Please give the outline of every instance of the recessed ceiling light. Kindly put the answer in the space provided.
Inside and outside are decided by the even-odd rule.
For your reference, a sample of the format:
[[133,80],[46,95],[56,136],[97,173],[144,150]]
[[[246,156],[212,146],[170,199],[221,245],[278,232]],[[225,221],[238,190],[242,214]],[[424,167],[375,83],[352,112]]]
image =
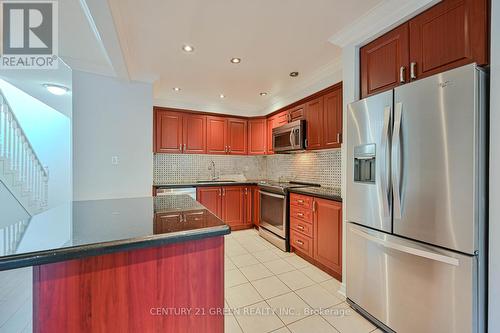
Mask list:
[[68,93],[70,89],[64,86],[53,84],[51,84],[47,83],[42,85],[51,93],[58,96],[67,94]]
[[260,96],[266,96],[267,94],[267,92],[262,92],[261,91]]
[[219,97],[222,99],[226,97],[224,94],[220,94]]
[[295,71],[293,73],[292,71],[289,75],[292,77],[297,77],[299,74],[299,72]]
[[178,92],[182,89],[178,87],[174,87],[173,90],[177,92]]
[[232,62],[230,63],[237,64],[241,62],[241,58],[233,58],[229,61]]
[[194,47],[190,45],[186,44],[184,46],[183,44],[182,50],[189,53],[194,51]]

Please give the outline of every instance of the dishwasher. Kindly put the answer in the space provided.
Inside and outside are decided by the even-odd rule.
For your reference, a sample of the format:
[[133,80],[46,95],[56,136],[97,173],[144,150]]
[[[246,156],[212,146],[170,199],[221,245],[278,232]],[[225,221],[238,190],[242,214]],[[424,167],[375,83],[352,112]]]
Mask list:
[[196,191],[196,187],[187,187],[185,188],[173,188],[161,189],[157,189],[156,194],[157,196],[174,195],[188,195],[194,199],[195,201],[197,198]]

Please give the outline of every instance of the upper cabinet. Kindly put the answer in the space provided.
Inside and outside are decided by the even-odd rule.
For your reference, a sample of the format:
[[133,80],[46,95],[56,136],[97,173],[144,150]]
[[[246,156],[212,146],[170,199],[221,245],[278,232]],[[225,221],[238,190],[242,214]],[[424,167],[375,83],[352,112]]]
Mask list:
[[414,79],[425,77],[473,62],[483,65],[488,63],[488,7],[487,0],[445,0],[409,21],[410,51],[410,66],[413,66]]
[[156,110],[154,117],[155,124],[154,129],[154,142],[155,152],[162,153],[206,153],[206,116],[165,110]]
[[207,153],[212,154],[222,154],[243,155],[247,155],[247,120],[236,118],[217,117],[213,116],[207,116],[207,124],[206,128],[207,136]]
[[390,89],[400,84],[422,78],[470,63],[475,62],[480,65],[488,65],[488,47],[489,41],[488,24],[488,0],[444,0],[400,26],[361,48],[360,53],[361,83],[361,98],[369,95]]
[[381,91],[393,88],[407,81],[408,79],[408,72],[407,68],[409,61],[408,30],[408,24],[404,24],[361,48],[360,53],[361,89],[361,93],[362,97],[377,93]]
[[302,104],[288,110],[288,115],[290,123],[292,121],[300,120],[305,118],[305,106],[306,105]]
[[307,149],[310,150],[318,149],[339,148],[342,142],[342,112],[343,108],[342,95],[342,84],[338,83],[335,87],[316,98],[305,103],[305,110],[304,110],[306,122]]
[[307,144],[306,142],[307,149],[318,149],[322,147],[323,131],[323,105],[324,98],[321,96],[306,103],[305,112],[307,130],[306,128]]
[[265,118],[261,118],[257,119],[252,119],[248,120],[248,155],[262,155],[266,154],[267,148],[267,124]]

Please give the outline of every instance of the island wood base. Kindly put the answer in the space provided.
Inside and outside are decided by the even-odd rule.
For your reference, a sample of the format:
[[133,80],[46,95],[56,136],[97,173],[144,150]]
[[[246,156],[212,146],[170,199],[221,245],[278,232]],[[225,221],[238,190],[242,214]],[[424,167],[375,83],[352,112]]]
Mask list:
[[183,242],[157,247],[133,250],[37,266],[33,269],[33,316],[34,332],[197,332],[224,332],[224,238],[220,236],[205,239]]

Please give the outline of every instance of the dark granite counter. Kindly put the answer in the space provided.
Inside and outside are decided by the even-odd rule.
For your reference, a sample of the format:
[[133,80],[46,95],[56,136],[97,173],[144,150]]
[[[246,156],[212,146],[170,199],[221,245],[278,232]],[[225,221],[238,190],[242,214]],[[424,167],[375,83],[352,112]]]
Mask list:
[[341,191],[339,188],[321,187],[306,187],[302,188],[293,188],[288,191],[294,193],[303,194],[335,201],[342,202]]
[[[169,196],[139,198],[80,201],[57,207],[33,216],[22,223],[22,233],[16,238],[14,246],[8,247],[0,257],[0,271],[4,270],[49,263],[140,248],[150,247],[229,234],[230,230],[228,226],[198,202],[186,195],[167,195]],[[0,227],[7,231],[15,225],[19,226],[19,221],[2,221]]]

